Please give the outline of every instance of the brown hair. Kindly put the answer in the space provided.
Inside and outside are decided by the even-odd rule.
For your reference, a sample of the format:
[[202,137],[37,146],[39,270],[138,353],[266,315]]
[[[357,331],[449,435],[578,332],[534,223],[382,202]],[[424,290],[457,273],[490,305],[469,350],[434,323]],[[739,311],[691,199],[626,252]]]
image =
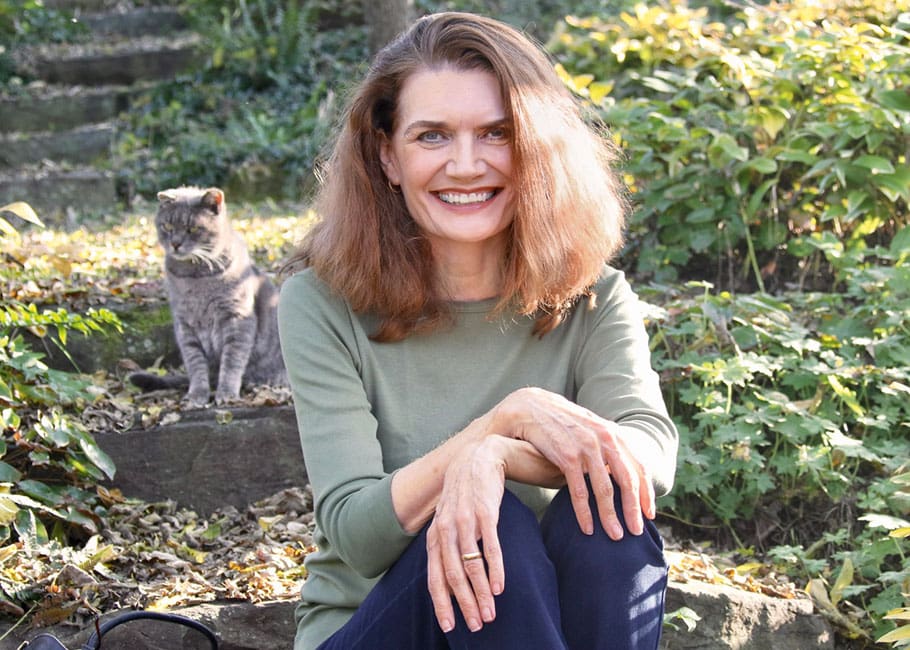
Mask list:
[[431,248],[408,213],[402,195],[389,184],[381,166],[380,145],[394,130],[398,95],[405,81],[417,71],[445,67],[489,70],[499,81],[507,118],[511,123],[515,212],[508,249],[503,264],[503,286],[496,312],[508,309],[524,315],[536,315],[535,334],[542,335],[555,328],[580,296],[587,295],[605,264],[621,247],[625,209],[620,182],[611,167],[615,151],[606,135],[586,123],[579,105],[558,77],[549,59],[535,43],[513,28],[492,19],[466,13],[446,12],[420,18],[413,26],[380,51],[349,102],[333,152],[322,172],[323,181],[315,206],[321,219],[310,231],[287,266],[311,266],[329,287],[347,300],[355,312],[374,312],[382,321],[373,338],[379,341],[398,341],[413,333],[431,331],[449,318],[449,307],[437,287]]

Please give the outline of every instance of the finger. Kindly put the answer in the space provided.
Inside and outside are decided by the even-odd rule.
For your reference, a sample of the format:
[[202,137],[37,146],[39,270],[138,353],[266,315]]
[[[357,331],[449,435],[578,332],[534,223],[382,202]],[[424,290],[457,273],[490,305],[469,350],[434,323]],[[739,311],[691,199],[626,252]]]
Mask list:
[[[472,591],[473,600],[477,605],[480,618],[482,622],[491,622],[495,616],[495,607],[490,584],[487,573],[483,554],[478,548],[478,536],[482,539],[483,535],[476,535],[477,528],[488,532],[492,521],[495,534],[495,522],[497,517],[482,505],[478,504],[472,517],[461,522],[459,527],[458,546],[462,553],[460,558],[465,575]],[[467,622],[472,630],[468,614],[463,610]]]
[[652,479],[649,472],[641,466],[639,475],[641,486],[639,491],[641,499],[641,509],[645,517],[652,521],[656,516],[656,497]]
[[438,623],[443,632],[447,633],[454,629],[455,621],[450,592],[445,579],[438,538],[432,523],[427,536],[427,545],[428,573],[427,578],[429,591]]
[[[486,562],[490,588],[494,595],[499,595],[504,591],[505,585],[505,576],[503,556],[495,524],[490,528],[485,530],[483,537],[483,551]],[[493,613],[495,617],[495,602]]]
[[653,520],[655,513],[655,499],[653,487],[649,474],[641,463],[632,455],[624,441],[617,436],[616,440],[619,449],[623,452],[623,458],[628,460],[624,467],[628,475],[630,489],[628,495],[623,489],[623,510],[629,530],[634,534],[641,534],[644,530],[643,516]]
[[580,528],[585,535],[593,535],[593,519],[589,503],[589,495],[587,486],[582,469],[575,464],[564,470],[567,483],[567,487]]
[[[462,554],[456,543],[447,544],[443,552],[443,559],[445,580],[461,611],[469,630],[474,631],[480,630],[482,626],[482,621],[477,601],[471,584],[466,573],[466,563],[462,558]],[[482,561],[472,560],[471,563],[480,564],[483,571]]]
[[614,489],[607,467],[601,462],[595,462],[588,473],[597,506],[599,518],[603,529],[612,540],[619,541],[623,536],[623,529],[615,510],[614,501]]
[[626,527],[633,535],[640,535],[644,529],[643,516],[642,478],[643,468],[630,452],[622,439],[607,429],[604,436],[605,440],[603,444],[603,457],[620,492],[621,502]]
[[493,621],[495,617],[495,606],[490,584],[486,570],[483,554],[479,551],[472,551],[462,555],[462,562],[464,570],[473,591],[473,595],[477,605],[482,622],[488,623]]

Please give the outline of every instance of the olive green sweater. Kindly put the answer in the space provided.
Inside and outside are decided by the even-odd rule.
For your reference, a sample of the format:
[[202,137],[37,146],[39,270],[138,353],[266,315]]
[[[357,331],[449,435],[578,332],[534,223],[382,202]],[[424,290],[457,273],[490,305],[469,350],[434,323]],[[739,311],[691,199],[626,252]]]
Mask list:
[[[596,287],[596,306],[583,299],[559,327],[541,339],[531,334],[533,320],[526,317],[489,319],[494,300],[453,304],[455,324],[429,335],[416,335],[396,343],[375,343],[368,338],[379,323],[375,317],[355,313],[308,269],[286,280],[280,293],[279,324],[283,352],[291,382],[305,464],[315,497],[316,550],[305,559],[308,572],[297,613],[298,627],[295,650],[311,650],[346,622],[384,571],[397,559],[413,537],[402,529],[393,510],[390,486],[393,472],[431,450],[518,388],[533,386],[556,392],[619,424],[625,440],[650,467],[658,495],[670,489],[675,469],[677,433],[665,409],[656,374],[651,370],[648,343],[637,300],[621,272],[606,267]],[[509,488],[538,513],[542,511],[552,496],[551,490],[509,483]]]

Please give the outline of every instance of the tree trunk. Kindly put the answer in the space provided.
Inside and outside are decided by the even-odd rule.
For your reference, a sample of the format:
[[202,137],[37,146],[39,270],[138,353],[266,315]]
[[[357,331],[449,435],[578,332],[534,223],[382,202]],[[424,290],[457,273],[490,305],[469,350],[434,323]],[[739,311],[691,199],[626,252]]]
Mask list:
[[371,53],[375,53],[409,25],[413,15],[413,0],[363,0],[363,9],[366,24],[369,30],[369,44]]

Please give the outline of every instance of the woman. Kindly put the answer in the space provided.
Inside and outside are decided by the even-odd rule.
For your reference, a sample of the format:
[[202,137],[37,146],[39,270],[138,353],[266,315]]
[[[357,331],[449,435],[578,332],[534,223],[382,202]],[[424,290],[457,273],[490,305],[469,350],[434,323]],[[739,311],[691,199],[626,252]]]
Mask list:
[[604,265],[620,246],[623,206],[607,139],[588,127],[543,52],[517,31],[496,21],[468,14],[444,13],[425,17],[379,53],[349,103],[317,203],[321,219],[291,261],[307,268],[284,282],[279,313],[283,349],[293,389],[304,457],[316,498],[317,551],[309,555],[298,618],[297,649],[408,648],[657,648],[667,570],[653,520],[655,492],[667,492],[673,480],[677,437],[661,398],[636,300],[621,273]]

